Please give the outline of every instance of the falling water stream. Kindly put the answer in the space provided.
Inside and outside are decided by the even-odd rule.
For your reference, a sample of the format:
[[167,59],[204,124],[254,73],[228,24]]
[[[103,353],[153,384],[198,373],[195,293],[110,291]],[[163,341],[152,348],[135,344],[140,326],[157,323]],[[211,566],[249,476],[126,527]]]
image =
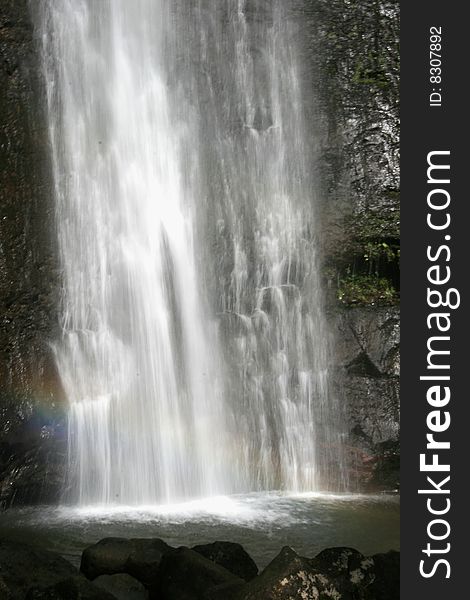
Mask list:
[[330,388],[331,338],[324,316],[318,252],[320,229],[316,212],[320,187],[312,175],[314,141],[306,119],[299,63],[298,28],[289,16],[289,2],[276,0],[57,0],[41,4],[40,14],[56,198],[56,219],[63,278],[61,317],[62,337],[54,342],[57,364],[69,405],[69,498],[82,505],[97,504],[150,505],[201,497],[277,489],[298,492],[343,488],[341,406]]

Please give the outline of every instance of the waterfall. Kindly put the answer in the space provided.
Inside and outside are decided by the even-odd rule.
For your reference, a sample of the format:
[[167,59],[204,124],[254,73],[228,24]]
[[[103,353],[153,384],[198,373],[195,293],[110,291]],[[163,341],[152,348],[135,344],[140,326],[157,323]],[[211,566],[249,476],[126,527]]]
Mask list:
[[297,491],[338,488],[341,477],[341,409],[330,385],[331,340],[324,314],[318,253],[319,225],[315,212],[319,188],[311,174],[312,146],[304,116],[295,27],[282,0],[58,0],[42,3],[38,16],[41,25],[55,187],[57,232],[63,277],[60,338],[53,345],[69,408],[69,472],[71,499],[81,504],[100,503],[151,504],[200,496],[274,489]]

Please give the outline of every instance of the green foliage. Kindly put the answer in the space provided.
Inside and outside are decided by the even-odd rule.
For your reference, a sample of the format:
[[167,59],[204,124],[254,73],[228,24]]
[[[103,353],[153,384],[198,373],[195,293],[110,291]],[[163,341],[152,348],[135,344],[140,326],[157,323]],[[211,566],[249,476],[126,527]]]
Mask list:
[[340,280],[338,288],[338,298],[344,305],[365,305],[388,304],[394,304],[398,302],[398,293],[387,278],[380,278],[370,275],[350,275]]
[[364,247],[364,253],[363,255],[366,262],[378,261],[382,259],[388,262],[392,262],[399,257],[399,249],[391,245],[386,242],[367,242]]
[[385,58],[382,54],[375,55],[370,51],[366,60],[359,60],[354,71],[352,78],[353,83],[360,85],[376,86],[380,88],[385,88],[390,85],[390,80],[387,75],[387,70],[388,66]]

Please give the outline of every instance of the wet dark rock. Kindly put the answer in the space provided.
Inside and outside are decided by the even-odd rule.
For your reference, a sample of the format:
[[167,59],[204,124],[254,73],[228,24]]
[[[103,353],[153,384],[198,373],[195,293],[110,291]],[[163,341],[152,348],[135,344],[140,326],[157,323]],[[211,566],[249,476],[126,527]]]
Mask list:
[[[245,562],[244,571],[253,575],[253,564],[247,560],[247,555],[240,545],[221,542],[199,546],[211,559],[204,556],[198,551],[184,547],[173,549],[159,540],[108,538],[93,546],[94,573],[101,569],[116,570],[127,569],[130,555],[138,556],[142,575],[145,563],[148,567],[147,581],[152,581],[148,588],[134,577],[124,572],[97,576],[91,582],[62,557],[52,552],[12,542],[0,542],[0,598],[7,600],[332,600],[399,600],[399,553],[394,551],[367,557],[354,549],[345,547],[327,548],[313,558],[300,557],[292,548],[285,547],[260,574],[246,581],[215,562],[214,558],[240,567],[240,556]],[[162,551],[158,567],[155,566],[156,553]],[[233,562],[233,556],[238,557],[239,562]],[[84,553],[90,555],[90,547]]]
[[98,577],[93,581],[93,585],[111,594],[118,600],[148,600],[148,592],[141,582],[127,574],[117,574],[115,575],[102,575]]
[[92,580],[101,575],[111,575],[121,573],[126,573],[138,580],[146,586],[150,586],[156,577],[162,557],[172,548],[160,539],[146,539],[104,538],[97,543],[85,549],[82,554],[80,570],[88,579]]
[[341,547],[332,547],[324,550],[314,557],[313,562],[319,571],[333,577],[339,584],[340,589],[350,595],[356,600],[361,600],[367,597],[365,592],[375,580],[374,560],[370,557],[366,557],[356,550],[351,548]]
[[284,547],[279,554],[264,570],[259,576],[244,586],[239,592],[236,600],[301,600],[305,599],[318,600],[324,600],[334,598],[345,600],[352,598],[338,583],[336,579],[319,571],[314,562],[310,559],[299,556],[295,551],[288,547]]
[[243,600],[386,600],[399,600],[399,552],[392,552],[366,557],[354,549],[341,547],[325,549],[313,559],[302,557],[290,548],[286,546],[258,577],[237,590],[228,599]]
[[77,575],[65,579],[51,586],[45,588],[37,587],[36,586],[30,589],[24,600],[121,600],[105,590],[94,585],[82,576]]
[[347,574],[352,570],[356,568],[364,558],[362,554],[353,548],[345,547],[332,547],[324,550],[314,557],[314,562],[318,569],[323,572],[337,575],[340,574]]
[[[396,462],[394,458],[387,467],[378,444],[398,441],[399,341],[400,314],[397,306],[376,306],[352,308],[339,305],[338,288],[342,280],[353,275],[363,274],[386,279],[395,290],[399,289],[399,264],[398,257],[400,216],[399,147],[399,4],[396,0],[387,1],[365,0],[349,4],[346,12],[344,0],[317,0],[294,3],[299,22],[307,33],[304,52],[311,67],[307,71],[305,86],[313,91],[304,104],[308,121],[315,123],[321,152],[318,162],[319,175],[324,187],[321,203],[322,232],[320,236],[325,279],[328,283],[327,308],[332,317],[332,330],[336,332],[337,350],[337,394],[350,409],[348,427],[350,433],[348,444],[351,455],[351,478],[358,489],[369,489],[374,479],[374,489],[395,489],[399,473],[395,467],[395,476],[382,476],[375,469],[391,471]],[[358,429],[364,431],[364,436],[356,436]],[[393,250],[394,258],[387,256]]]
[[14,503],[20,504],[57,501],[60,491],[63,452],[58,451],[53,459],[48,448],[41,445],[47,436],[53,437],[60,419],[55,412],[61,403],[62,393],[49,342],[59,329],[57,310],[59,293],[57,259],[53,231],[54,213],[48,133],[44,110],[44,93],[38,45],[32,22],[29,0],[3,0],[0,5],[0,322],[0,506],[4,508]]
[[181,547],[165,554],[162,559],[155,584],[150,590],[150,600],[205,600],[216,586],[225,586],[224,593],[233,586],[241,586],[245,581],[233,575],[230,571],[186,547]]
[[371,378],[381,378],[381,373],[365,351],[361,351],[346,367],[348,375]]
[[305,51],[312,66],[310,83],[315,90],[316,104],[310,108],[311,119],[315,119],[314,109],[323,111],[325,127],[322,142],[322,176],[328,193],[324,195],[324,239],[327,257],[342,255],[344,259],[351,259],[354,236],[392,238],[399,238],[399,55],[399,3],[395,0],[386,1],[364,0],[352,4],[344,11],[344,0],[318,0],[314,2],[298,3],[299,18],[308,32],[308,46]]
[[48,439],[40,439],[33,443],[20,443],[14,444],[0,443],[0,508],[7,508],[12,505],[39,504],[53,504],[58,502],[66,476],[65,468],[66,462],[66,444],[64,439],[58,435]]
[[258,568],[256,564],[253,560],[240,544],[229,542],[218,541],[210,544],[198,545],[191,549],[208,559],[223,567],[239,578],[249,581],[258,575]]
[[60,581],[77,574],[76,568],[58,554],[42,549],[32,547],[19,543],[0,540],[0,576],[3,581],[2,586],[9,590],[12,600],[23,600],[27,591],[32,587],[46,587],[54,585]]
[[396,353],[399,348],[400,336],[400,312],[398,307],[359,307],[355,308],[346,308],[336,313],[335,317],[339,338],[337,342],[338,357],[345,366],[354,362],[360,362],[361,358],[374,365],[373,372],[353,373],[350,374],[367,377],[381,376],[394,377],[399,375],[399,365],[396,361]]
[[173,549],[160,539],[153,539],[149,540],[143,539],[134,539],[133,542],[134,547],[126,563],[126,572],[137,579],[148,587],[155,580],[161,560],[165,553]]
[[400,470],[400,444],[398,440],[389,440],[375,446],[375,462],[373,471],[367,485],[370,491],[385,490],[398,491],[400,486],[399,476]]
[[203,598],[205,600],[240,600],[243,596],[243,591],[247,583],[243,580],[239,579],[231,582],[220,584],[210,588],[204,593]]
[[400,553],[396,551],[389,551],[388,553],[382,554],[377,554],[372,557],[374,577],[370,585],[365,587],[364,600],[398,600],[400,597]]
[[337,358],[338,364],[335,380],[337,391],[348,405],[347,424],[349,432],[348,451],[352,485],[367,491],[394,491],[399,485],[399,443],[400,421],[399,382],[399,309],[395,307],[359,307],[343,309],[332,316],[332,326],[337,330]]

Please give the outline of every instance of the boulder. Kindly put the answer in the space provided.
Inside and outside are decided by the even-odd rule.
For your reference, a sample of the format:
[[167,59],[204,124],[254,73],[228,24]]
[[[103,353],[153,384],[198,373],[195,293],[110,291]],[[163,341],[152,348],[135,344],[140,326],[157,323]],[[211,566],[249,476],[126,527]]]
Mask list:
[[391,551],[385,554],[377,554],[373,556],[365,557],[355,549],[338,547],[325,549],[313,559],[313,563],[319,571],[336,580],[342,591],[352,594],[353,598],[359,600],[398,600],[400,579],[399,566],[399,552]]
[[1,575],[0,588],[6,588],[12,600],[23,600],[27,592],[33,585],[39,587],[48,587],[66,578],[77,574],[76,568],[70,563],[58,554],[43,549],[39,549],[15,542],[0,540],[0,571]]
[[243,579],[238,579],[227,583],[219,584],[213,587],[208,588],[203,597],[204,600],[241,600],[244,598],[243,593],[246,583]]
[[334,579],[342,591],[352,595],[352,597],[358,600],[365,598],[364,591],[375,581],[374,562],[372,558],[366,557],[356,550],[352,548],[342,547],[328,548],[319,553],[312,561],[319,571]]
[[98,577],[93,581],[93,585],[112,594],[117,600],[148,600],[149,595],[145,586],[136,579],[127,574],[117,574],[113,575],[102,575]]
[[399,334],[400,316],[398,307],[366,307],[344,308],[335,313],[331,326],[338,331],[336,349],[337,366],[333,384],[347,406],[346,425],[349,430],[346,452],[351,486],[370,492],[394,491],[399,487],[400,457],[399,434],[400,428],[399,377]]
[[258,568],[256,564],[253,560],[240,544],[222,541],[217,541],[213,543],[195,546],[192,549],[208,559],[225,568],[236,576],[247,581],[249,581],[258,575]]
[[364,556],[355,549],[347,547],[334,547],[325,549],[315,556],[313,561],[319,570],[336,575],[341,574],[347,574],[359,564],[363,560]]
[[130,539],[116,538],[105,538],[93,545],[88,547],[83,551],[81,559],[80,570],[88,579],[92,580],[100,575],[107,574],[113,574],[125,572],[125,566],[128,559],[133,550],[133,545]]
[[82,554],[80,570],[88,579],[92,580],[101,575],[110,575],[125,573],[135,578],[146,586],[150,586],[154,581],[162,556],[172,548],[160,539],[146,539],[104,538],[97,543],[85,549]]
[[89,582],[85,577],[77,575],[65,579],[51,586],[44,588],[34,586],[27,594],[26,597],[22,596],[26,600],[116,600],[115,596]]
[[373,570],[374,578],[371,584],[365,588],[364,596],[365,600],[399,600],[400,596],[400,553],[396,551],[390,551],[384,554],[377,554],[368,559],[373,561]]
[[125,566],[125,572],[127,573],[148,587],[153,583],[157,574],[160,563],[165,553],[173,549],[160,539],[154,539],[136,539],[132,540],[133,544],[133,549],[129,556]]
[[[255,575],[256,565],[240,545],[221,541],[192,548],[182,547],[175,549],[158,539],[137,539],[107,538],[84,550],[81,569],[93,582],[77,572],[73,565],[57,554],[14,542],[0,541],[0,598],[7,600],[376,600],[399,600],[399,552],[391,551],[387,553],[366,557],[353,548],[343,547],[327,548],[312,558],[302,557],[286,546],[259,575]],[[140,580],[129,572],[138,573]]]
[[199,553],[185,547],[181,547],[165,554],[161,561],[155,585],[150,590],[150,600],[206,600],[208,593],[217,586],[243,585],[245,583],[243,579],[237,577],[225,568],[206,558]]
[[295,551],[288,547],[284,547],[279,554],[264,570],[259,576],[244,586],[238,593],[237,600],[329,600],[334,599],[351,600],[352,596],[340,586],[338,581],[333,577],[320,572],[312,560],[298,555]]

